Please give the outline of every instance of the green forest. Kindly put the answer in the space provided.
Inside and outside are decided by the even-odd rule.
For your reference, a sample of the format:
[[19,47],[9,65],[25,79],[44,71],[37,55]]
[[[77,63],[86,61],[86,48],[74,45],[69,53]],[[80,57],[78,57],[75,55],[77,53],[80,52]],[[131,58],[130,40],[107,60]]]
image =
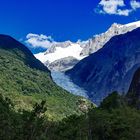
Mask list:
[[[80,115],[74,114],[66,117],[61,120],[57,121],[49,121],[45,114],[48,110],[46,106],[47,102],[43,99],[40,103],[36,103],[31,111],[22,110],[18,111],[15,111],[13,102],[8,98],[0,94],[0,111],[1,109],[0,118],[1,121],[0,126],[0,139],[5,140],[139,140],[140,134],[140,111],[136,109],[132,106],[127,104],[125,98],[121,96],[116,93],[112,93],[104,100],[98,108],[91,105],[88,109],[84,109],[79,107],[83,113]],[[78,102],[81,105],[85,103],[84,100]]]

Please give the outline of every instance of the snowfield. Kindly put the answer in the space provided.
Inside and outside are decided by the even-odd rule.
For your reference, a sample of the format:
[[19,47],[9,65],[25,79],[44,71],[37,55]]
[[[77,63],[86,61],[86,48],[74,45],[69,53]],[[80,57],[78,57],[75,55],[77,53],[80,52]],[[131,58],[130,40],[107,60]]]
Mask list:
[[44,62],[49,61],[51,63],[55,61],[56,60],[67,57],[72,56],[77,59],[80,60],[84,58],[83,56],[80,56],[80,54],[82,50],[82,49],[79,44],[75,43],[72,44],[66,48],[56,47],[56,51],[54,53],[50,53],[46,55],[45,54],[44,52],[42,53],[35,54],[35,57],[38,59],[43,63],[46,63]]

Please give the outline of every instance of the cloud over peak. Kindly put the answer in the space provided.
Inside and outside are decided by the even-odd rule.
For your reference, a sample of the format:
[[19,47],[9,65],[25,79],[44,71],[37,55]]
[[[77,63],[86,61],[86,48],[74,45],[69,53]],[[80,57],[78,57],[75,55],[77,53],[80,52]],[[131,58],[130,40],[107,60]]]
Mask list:
[[95,8],[95,12],[102,14],[116,15],[125,16],[129,16],[129,14],[138,9],[139,7],[140,9],[140,2],[139,2],[135,0],[131,0],[130,3],[130,8],[126,8],[129,7],[125,4],[124,0],[101,0],[96,9]]
[[55,42],[52,38],[51,36],[48,36],[41,34],[40,35],[36,34],[29,33],[26,37],[27,38],[26,42],[29,46],[30,44],[30,47],[35,48],[42,48],[46,49],[51,47]]
[[42,34],[39,35],[39,34],[28,33],[30,34],[27,34],[25,43],[29,46],[27,47],[33,48],[31,49],[36,49],[40,48],[42,49],[46,49],[50,48],[54,46],[58,46],[71,45],[72,43],[79,44],[81,45],[86,43],[87,41],[78,40],[77,42],[71,42],[70,40],[62,42],[58,42],[54,40],[51,36],[47,36]]

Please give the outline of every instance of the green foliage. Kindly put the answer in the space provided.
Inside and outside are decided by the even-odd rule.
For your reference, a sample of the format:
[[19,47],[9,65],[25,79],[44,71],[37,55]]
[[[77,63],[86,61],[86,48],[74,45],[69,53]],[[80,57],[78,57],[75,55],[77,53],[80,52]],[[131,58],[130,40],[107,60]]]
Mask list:
[[[10,100],[11,99],[7,99],[9,98],[2,96],[0,93],[0,139],[3,140],[10,140],[15,138],[16,137],[16,133],[18,133],[18,127],[20,130],[20,125],[21,127],[20,123],[23,124],[23,123],[19,116],[16,112],[13,111],[13,105]],[[19,134],[18,136],[20,137]]]
[[[38,140],[45,136],[45,132],[48,122],[45,115],[46,110],[47,110],[45,105],[46,103],[46,101],[41,101],[41,103],[35,104],[32,110],[30,111],[23,110],[19,112],[15,112],[13,106],[12,107],[11,105],[12,101],[9,98],[5,97],[0,94],[0,122],[1,120],[0,127],[0,139],[3,140]],[[7,101],[8,98],[8,102]]]
[[129,105],[138,109],[140,109],[140,100],[139,93],[133,92],[128,92],[127,96],[126,97],[127,101]]
[[100,108],[106,109],[110,110],[108,109],[113,109],[123,107],[125,106],[125,102],[122,96],[121,96],[116,92],[111,93],[107,98],[105,98],[101,103]]
[[[42,66],[41,63],[36,60],[26,49],[26,52],[25,52],[18,48],[8,49],[4,47],[0,47],[0,93],[4,94],[5,96],[10,98],[15,105],[15,109],[18,111],[19,110],[28,110],[26,111],[32,110],[34,104],[40,102],[40,101],[45,99],[47,102],[48,107],[47,105],[48,110],[46,114],[47,118],[51,120],[60,120],[65,117],[72,114],[79,114],[80,112],[76,103],[81,97],[75,96],[71,94],[70,94],[61,88],[56,85],[52,80],[50,76],[50,74],[45,68],[45,66]],[[35,64],[34,67],[29,66],[32,65]],[[41,69],[39,66],[41,65]]]
[[125,103],[125,99],[119,95],[115,92],[105,99],[101,105],[101,107],[95,108],[90,109],[89,112],[81,116],[77,116],[73,115],[64,119],[58,124],[57,124],[51,128],[50,127],[50,132],[47,138],[50,140],[52,139],[57,140],[109,140],[139,140],[140,134],[140,111],[130,107]]
[[[140,134],[140,111],[125,105],[125,107],[114,107],[108,110],[105,103],[105,108],[103,107],[94,108],[89,109],[88,113],[84,113],[83,115],[74,115],[68,116],[61,121],[53,122],[47,119],[45,114],[48,110],[46,106],[47,101],[43,100],[38,103],[34,104],[33,108],[29,111],[23,110],[16,112],[14,108],[14,105],[10,99],[0,94],[0,121],[1,119],[0,127],[0,139],[5,140],[25,140],[23,139],[30,140],[139,140]],[[108,98],[110,100],[108,97],[106,100],[106,102]]]
[[93,110],[90,112],[89,113],[90,118],[90,122],[92,125],[91,129],[92,133],[92,138],[99,140],[125,140],[123,139],[127,140],[138,139],[140,134],[140,114],[139,114],[140,112],[134,109],[127,107],[128,108],[123,108],[113,109],[111,112],[106,110],[98,109]]
[[43,128],[43,127],[45,116],[44,114],[47,110],[46,105],[45,107],[46,101],[41,101],[40,105],[39,103],[34,104],[36,105],[34,106],[32,111],[28,114],[27,115],[26,117],[25,115],[25,122],[24,131],[24,135],[25,139],[30,140],[35,140],[39,138],[40,135],[40,138],[43,133],[44,132],[42,128]]

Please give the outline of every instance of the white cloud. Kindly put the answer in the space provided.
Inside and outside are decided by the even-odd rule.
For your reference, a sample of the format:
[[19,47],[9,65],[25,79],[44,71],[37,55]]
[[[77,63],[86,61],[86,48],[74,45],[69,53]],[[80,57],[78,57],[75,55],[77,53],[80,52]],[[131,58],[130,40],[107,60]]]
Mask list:
[[110,14],[115,14],[117,11],[118,6],[123,7],[124,6],[124,2],[121,0],[107,0],[109,1],[105,0],[103,0],[98,4],[103,7],[102,13],[103,12]]
[[29,33],[26,37],[27,38],[26,43],[30,45],[30,47],[35,48],[45,48],[43,49],[47,48],[46,49],[51,47],[55,42],[52,38],[51,36],[47,36],[42,34],[41,35]]
[[86,41],[83,41],[79,40],[76,42],[72,42],[68,40],[69,41],[60,42],[54,41],[54,40],[51,36],[47,36],[42,34],[39,35],[39,34],[28,33],[30,34],[27,34],[25,43],[31,48],[35,48],[33,49],[40,48],[47,49],[54,46],[60,46],[65,48],[67,46],[71,45],[73,43],[82,45],[86,43]]
[[136,10],[136,9],[140,8],[140,2],[136,1],[137,0],[132,0],[130,3],[130,4],[132,8],[132,9]]
[[130,13],[139,8],[140,8],[140,2],[138,2],[135,0],[131,0],[130,3],[131,8],[128,9],[124,1],[125,0],[101,0],[99,4],[98,5],[98,6],[95,10],[96,12],[102,14],[117,15],[125,16],[129,16]]
[[133,11],[131,9],[127,9],[123,10],[119,9],[117,11],[117,15],[128,16],[129,16],[129,14]]

